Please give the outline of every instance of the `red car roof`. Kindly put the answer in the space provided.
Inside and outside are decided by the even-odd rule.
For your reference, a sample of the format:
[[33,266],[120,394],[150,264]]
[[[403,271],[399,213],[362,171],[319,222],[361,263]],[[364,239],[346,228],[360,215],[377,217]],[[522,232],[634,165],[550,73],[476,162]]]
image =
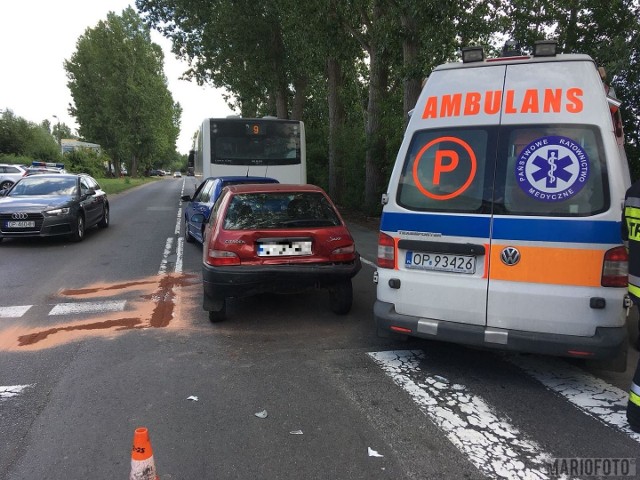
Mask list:
[[227,187],[231,193],[257,193],[280,192],[320,192],[324,193],[323,189],[317,186],[309,184],[300,185],[298,184],[244,184],[242,185],[235,185]]

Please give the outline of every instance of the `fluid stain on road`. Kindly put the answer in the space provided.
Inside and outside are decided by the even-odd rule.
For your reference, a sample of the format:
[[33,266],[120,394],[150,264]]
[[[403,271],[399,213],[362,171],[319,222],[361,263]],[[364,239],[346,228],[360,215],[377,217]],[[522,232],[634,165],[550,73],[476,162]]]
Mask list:
[[[126,293],[139,292],[138,300],[127,300],[127,312],[104,312],[81,321],[40,330],[21,327],[11,328],[1,336],[0,349],[6,350],[50,348],[89,335],[111,335],[116,332],[137,329],[170,327],[174,323],[181,323],[175,314],[175,309],[180,306],[182,296],[178,290],[199,284],[198,278],[194,275],[183,274],[179,275],[170,274],[147,278],[143,280],[117,284],[94,284],[82,289],[65,289],[58,292],[59,296],[84,300],[109,297]],[[14,337],[18,342],[9,339]],[[178,328],[184,328],[183,324]],[[126,317],[121,317],[125,313]]]

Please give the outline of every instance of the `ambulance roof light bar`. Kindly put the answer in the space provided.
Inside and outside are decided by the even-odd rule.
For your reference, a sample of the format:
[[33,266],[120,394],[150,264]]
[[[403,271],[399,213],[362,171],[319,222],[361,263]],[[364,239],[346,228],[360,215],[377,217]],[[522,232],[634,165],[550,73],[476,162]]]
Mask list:
[[476,46],[478,47],[468,47],[462,48],[462,59],[463,63],[479,62],[484,60],[484,52],[482,47]]
[[557,52],[557,41],[553,40],[540,40],[535,42],[534,46],[533,57],[552,57],[556,56]]

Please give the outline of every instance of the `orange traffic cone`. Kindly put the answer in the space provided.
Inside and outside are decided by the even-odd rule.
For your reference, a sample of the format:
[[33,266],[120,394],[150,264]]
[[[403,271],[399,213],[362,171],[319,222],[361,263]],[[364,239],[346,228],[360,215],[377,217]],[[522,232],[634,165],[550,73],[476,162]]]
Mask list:
[[140,427],[135,430],[134,434],[132,451],[130,480],[159,480],[155,466],[148,429],[144,427]]

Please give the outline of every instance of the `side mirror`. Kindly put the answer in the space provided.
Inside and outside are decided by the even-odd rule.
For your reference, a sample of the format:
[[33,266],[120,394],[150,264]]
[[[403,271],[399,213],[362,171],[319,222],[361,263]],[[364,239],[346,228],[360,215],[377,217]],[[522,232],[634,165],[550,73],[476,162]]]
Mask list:
[[191,202],[192,200],[191,196],[189,195],[183,195],[182,197],[181,195],[181,200],[187,202]]
[[8,193],[8,189],[4,189],[0,190],[0,197],[4,197]]
[[91,188],[90,188],[86,190],[83,195],[85,198],[95,195],[96,193],[95,189]]

